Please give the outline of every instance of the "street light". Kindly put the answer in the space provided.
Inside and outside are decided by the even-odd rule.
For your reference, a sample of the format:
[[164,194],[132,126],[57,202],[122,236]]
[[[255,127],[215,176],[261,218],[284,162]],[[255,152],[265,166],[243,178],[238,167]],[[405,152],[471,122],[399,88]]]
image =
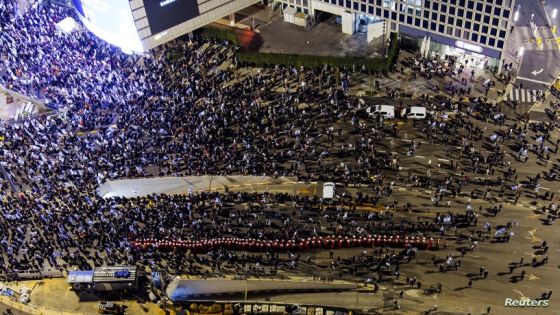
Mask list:
[[552,19],[555,19],[557,15],[557,11],[559,11],[555,8],[554,10],[553,8],[552,15]]
[[524,53],[525,48],[524,47],[520,47],[519,52],[519,56],[522,57]]
[[514,21],[516,22],[518,20],[519,16],[519,11],[516,11],[514,14]]

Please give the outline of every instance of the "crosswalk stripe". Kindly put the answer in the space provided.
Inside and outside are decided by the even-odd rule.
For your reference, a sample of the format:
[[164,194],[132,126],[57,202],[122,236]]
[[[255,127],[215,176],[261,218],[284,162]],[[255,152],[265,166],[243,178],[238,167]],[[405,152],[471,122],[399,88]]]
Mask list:
[[510,93],[507,98],[508,101],[517,101],[521,103],[533,103],[537,101],[538,97],[537,98],[538,93],[543,92],[540,90],[532,90],[516,88],[510,91]]

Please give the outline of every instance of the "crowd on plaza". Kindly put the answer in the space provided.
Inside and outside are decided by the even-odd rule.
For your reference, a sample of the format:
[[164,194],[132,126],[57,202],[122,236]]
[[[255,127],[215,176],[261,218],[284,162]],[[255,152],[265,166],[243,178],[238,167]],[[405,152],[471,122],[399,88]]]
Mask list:
[[[102,264],[137,263],[183,272],[202,272],[201,265],[219,269],[221,265],[260,264],[266,260],[278,268],[278,252],[288,253],[287,268],[295,268],[307,250],[320,247],[328,251],[341,247],[389,247],[346,259],[331,255],[333,269],[342,264],[359,268],[411,259],[413,250],[435,247],[438,238],[476,224],[478,215],[469,203],[465,213],[438,213],[434,220],[411,220],[394,217],[392,211],[356,211],[356,205],[375,207],[391,196],[394,183],[384,177],[398,173],[398,159],[380,149],[388,132],[399,137],[396,125],[386,132],[383,124],[367,124],[359,117],[366,104],[336,89],[335,68],[306,69],[289,66],[241,72],[233,55],[235,48],[227,42],[197,37],[165,44],[160,50],[136,63],[116,48],[102,42],[83,29],[70,34],[58,33],[54,24],[72,12],[47,4],[18,17],[12,2],[0,2],[0,85],[44,101],[48,106],[65,110],[15,122],[1,122],[0,158],[10,180],[2,184],[0,214],[0,244],[2,251],[0,271],[39,269],[49,266],[90,268]],[[434,208],[464,193],[493,202],[496,215],[502,209],[496,196],[499,192],[517,202],[521,193],[521,180],[505,157],[511,145],[517,153],[516,159],[527,160],[531,154],[545,163],[559,148],[549,143],[552,128],[522,122],[490,135],[475,119],[503,126],[507,119],[498,106],[481,97],[468,104],[456,104],[446,99],[430,101],[434,111],[456,111],[452,117],[436,114],[421,124],[427,141],[449,147],[450,165],[433,165],[404,177],[405,185],[415,184],[435,188]],[[99,184],[111,179],[136,177],[202,175],[238,174],[299,177],[303,181],[335,181],[349,186],[363,183],[371,191],[325,205],[321,199],[287,194],[227,193],[194,193],[178,196],[159,195],[137,198],[100,198],[95,191]],[[539,199],[540,174],[528,184]],[[481,236],[473,232],[468,236],[473,250]],[[395,203],[391,210],[410,211],[412,206]],[[408,150],[410,157],[422,141],[413,139]],[[548,177],[558,178],[558,167],[553,165]],[[551,214],[557,215],[553,197],[549,195]],[[439,66],[434,73],[446,76],[445,69]],[[448,168],[462,176],[444,175]],[[529,130],[537,135],[535,140],[529,137]],[[510,236],[508,228],[501,233]],[[246,254],[256,250],[260,255]]]
[[[2,11],[0,46],[0,83],[8,88],[40,99],[50,106],[68,108],[59,115],[43,115],[15,123],[3,123],[0,132],[4,140],[0,152],[8,175],[24,192],[15,195],[4,189],[1,243],[7,255],[0,263],[4,270],[35,268],[64,264],[85,267],[92,263],[116,263],[132,258],[141,259],[142,252],[131,242],[137,239],[191,239],[228,236],[290,241],[312,236],[307,226],[292,222],[289,215],[283,218],[283,234],[265,225],[260,235],[238,229],[234,225],[251,226],[263,224],[254,213],[235,219],[224,213],[207,212],[196,214],[207,206],[216,206],[208,196],[168,197],[104,200],[96,196],[96,186],[108,179],[147,176],[225,174],[272,175],[291,175],[310,180],[328,179],[348,183],[371,182],[371,177],[380,174],[388,158],[376,151],[382,133],[369,130],[355,119],[358,101],[330,93],[291,88],[304,80],[325,85],[334,84],[332,68],[308,71],[287,67],[238,78],[234,75],[235,60],[231,58],[233,47],[226,43],[198,38],[169,44],[153,58],[145,58],[142,63],[134,64],[115,48],[99,41],[85,30],[65,35],[57,32],[55,24],[71,12],[49,5],[30,10],[20,18],[7,2]],[[332,231],[317,232],[321,227],[314,227],[314,236],[331,233],[342,237],[361,237],[375,232],[377,227],[360,227],[360,232],[350,232],[334,225],[341,215],[340,210],[327,219],[323,225],[332,225]],[[336,123],[341,118],[352,120],[359,133],[346,144],[339,144],[346,135]],[[390,189],[381,182],[368,202],[376,203],[389,194]],[[305,109],[297,108],[300,102],[314,103],[316,107]],[[277,86],[288,88],[284,93],[266,93]],[[398,231],[386,228],[390,237]],[[356,163],[339,163],[352,158]],[[351,217],[344,213],[344,220]]]

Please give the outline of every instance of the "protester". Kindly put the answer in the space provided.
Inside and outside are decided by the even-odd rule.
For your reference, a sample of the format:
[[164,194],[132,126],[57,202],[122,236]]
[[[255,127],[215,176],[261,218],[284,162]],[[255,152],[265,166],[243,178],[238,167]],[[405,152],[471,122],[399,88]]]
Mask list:
[[[398,124],[386,128],[382,122],[363,122],[359,115],[366,109],[363,101],[348,95],[351,70],[329,66],[313,69],[285,66],[239,70],[243,65],[234,57],[235,47],[228,42],[197,37],[170,42],[138,62],[83,30],[68,34],[57,33],[55,24],[72,13],[47,3],[19,17],[14,2],[1,2],[0,13],[0,85],[45,102],[55,113],[0,124],[0,156],[9,180],[1,184],[0,245],[3,250],[0,268],[3,272],[51,267],[67,268],[119,264],[138,264],[179,273],[261,272],[274,275],[278,269],[295,270],[303,265],[302,251],[329,250],[329,269],[355,274],[377,271],[379,281],[385,273],[399,279],[398,264],[412,261],[417,250],[439,248],[439,239],[468,238],[471,251],[487,238],[491,228],[475,233],[482,209],[470,204],[470,198],[481,198],[492,206],[487,210],[496,217],[502,209],[502,201],[518,201],[521,191],[533,190],[535,199],[539,199],[540,182],[555,177],[556,165],[546,178],[538,173],[527,185],[517,180],[517,171],[507,160],[509,150],[521,161],[548,160],[552,149],[550,135],[555,125],[512,122],[497,106],[481,96],[464,105],[446,96],[425,100],[433,115],[418,125],[423,139],[412,139],[395,153],[381,149],[388,131],[399,142]],[[100,198],[95,189],[110,179],[158,176],[229,175],[294,176],[303,181],[332,181],[354,187],[366,187],[368,193],[342,197],[327,205],[321,198],[279,193],[192,193],[184,195],[153,195],[135,198]],[[395,186],[422,186],[433,191],[431,208],[447,208],[429,219],[400,216],[399,210],[412,214],[413,203],[391,199]],[[425,142],[445,147],[450,160],[421,167],[405,176],[399,173],[402,157],[413,157]],[[440,61],[428,60],[412,61],[421,75],[461,75],[453,72],[455,60]],[[363,247],[363,254],[342,258],[335,253],[338,248]],[[450,200],[461,196],[469,199],[465,210],[455,211]],[[460,267],[451,254],[448,266],[433,262],[443,272]],[[509,239],[513,234],[511,224],[494,236]],[[464,78],[459,94],[471,94]],[[483,123],[494,123],[498,129],[488,132]],[[394,99],[401,94],[387,90]],[[551,224],[557,210],[550,210]],[[488,272],[481,268],[480,275],[487,278]]]

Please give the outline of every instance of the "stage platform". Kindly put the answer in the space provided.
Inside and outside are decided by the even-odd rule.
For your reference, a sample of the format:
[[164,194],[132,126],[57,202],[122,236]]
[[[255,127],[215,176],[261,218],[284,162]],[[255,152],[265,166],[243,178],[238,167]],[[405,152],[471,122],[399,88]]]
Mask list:
[[104,198],[108,198],[118,196],[127,198],[145,196],[153,194],[188,194],[189,192],[212,191],[218,191],[223,192],[227,190],[252,190],[265,191],[270,187],[287,186],[299,184],[296,177],[283,177],[275,178],[267,176],[249,176],[236,175],[232,176],[203,176],[169,177],[142,178],[134,179],[123,179],[108,181],[100,185],[98,189],[98,194]]

